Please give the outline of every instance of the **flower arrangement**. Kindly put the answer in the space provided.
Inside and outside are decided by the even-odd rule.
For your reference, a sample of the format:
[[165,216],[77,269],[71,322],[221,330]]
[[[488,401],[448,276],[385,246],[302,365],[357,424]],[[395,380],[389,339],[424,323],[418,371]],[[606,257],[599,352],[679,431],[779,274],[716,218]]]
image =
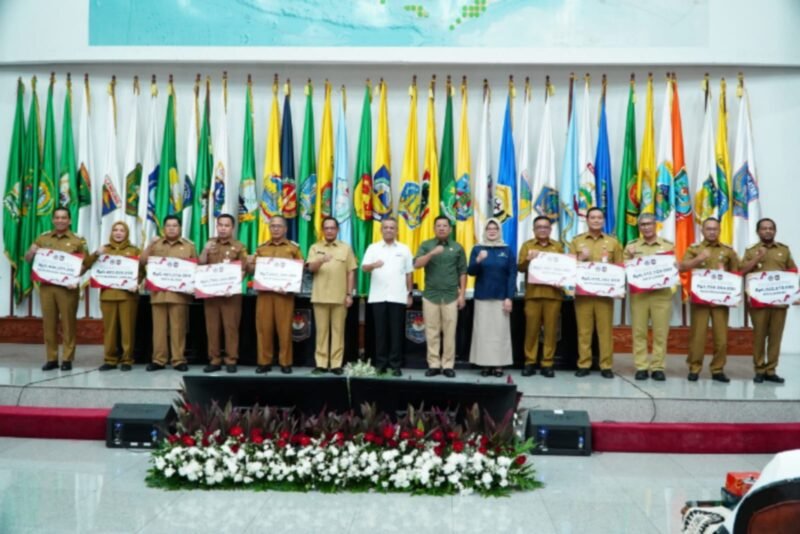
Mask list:
[[344,367],[344,374],[348,377],[379,377],[378,370],[372,365],[368,359],[359,359],[355,362],[348,362]]
[[314,416],[305,416],[288,409],[258,406],[245,410],[234,410],[230,404],[223,408],[215,404],[207,408],[179,403],[177,428],[153,454],[147,481],[150,486],[172,489],[211,488],[299,491],[317,490],[325,492],[350,491],[406,492],[437,495],[478,493],[487,496],[502,496],[516,490],[529,490],[542,486],[534,477],[534,469],[526,453],[534,446],[532,440],[524,441],[515,436],[511,411],[500,423],[494,421],[476,405],[467,410],[462,424],[456,424],[453,415],[444,411],[408,408],[408,412],[394,423],[387,414],[378,412],[373,405],[362,405],[360,414],[324,412]]

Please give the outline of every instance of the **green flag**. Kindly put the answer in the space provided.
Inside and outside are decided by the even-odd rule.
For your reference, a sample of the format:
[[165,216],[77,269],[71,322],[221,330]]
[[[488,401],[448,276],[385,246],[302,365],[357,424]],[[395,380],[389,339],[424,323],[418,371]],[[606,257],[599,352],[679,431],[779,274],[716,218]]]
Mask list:
[[197,250],[201,251],[205,246],[209,237],[209,230],[208,226],[210,189],[213,170],[213,154],[210,124],[209,81],[206,81],[206,93],[199,142],[193,200],[192,219],[190,233],[190,238],[194,243]]
[[57,154],[54,112],[53,107],[53,89],[55,80],[53,75],[50,80],[47,103],[44,136],[44,148],[41,172],[39,178],[35,236],[52,229],[52,215],[56,205],[56,178],[59,164]]
[[[40,119],[39,114],[38,97],[36,91],[36,78],[34,77],[31,82],[32,96],[26,131],[23,164],[22,186],[21,223],[17,252],[19,258],[22,258],[36,239],[36,215],[38,184],[40,172],[41,159]],[[33,287],[33,282],[31,276],[32,264],[21,260],[16,272],[15,285],[16,300],[18,304],[29,295]]]
[[[168,86],[168,99],[159,172],[156,190],[156,222],[159,234],[163,235],[163,223],[166,216],[180,213],[182,208],[183,184],[177,169],[175,113],[175,94],[172,82]],[[173,195],[177,188],[178,196]]]
[[316,240],[314,224],[314,210],[316,198],[316,164],[315,141],[312,94],[312,87],[310,83],[305,88],[306,100],[304,127],[301,152],[300,170],[298,178],[299,204],[298,231],[298,241],[303,257],[307,258],[309,248]]
[[[371,86],[367,84],[363,103],[356,162],[354,185],[354,199],[353,204],[355,215],[353,230],[353,237],[354,253],[359,260],[363,259],[366,248],[372,243],[372,211],[373,207],[372,200],[373,195],[372,180],[372,147],[371,124]],[[370,275],[359,268],[358,272],[357,289],[359,295],[363,296],[369,293]]]
[[449,218],[451,222],[453,239],[455,238],[456,220],[455,206],[456,200],[453,123],[452,98],[453,89],[448,79],[446,90],[446,106],[444,128],[442,139],[440,162],[439,169],[441,213]]
[[630,241],[637,238],[639,234],[638,225],[639,205],[637,191],[637,178],[638,174],[637,165],[635,112],[635,91],[633,79],[631,80],[628,103],[623,153],[622,169],[620,179],[619,197],[617,211],[618,215],[616,232],[618,239],[623,247]]
[[71,82],[68,77],[67,84],[67,89],[64,102],[64,110],[62,128],[62,139],[60,163],[60,175],[58,187],[59,191],[59,206],[69,209],[71,217],[71,230],[77,233],[79,218],[78,184],[72,121],[72,93]]
[[239,240],[244,244],[249,253],[253,253],[258,245],[258,205],[256,193],[256,181],[255,156],[253,126],[252,95],[252,84],[248,78],[246,93],[246,103],[243,140],[243,155],[239,195],[239,201],[238,218],[239,222],[238,233]]
[[3,204],[4,208],[4,216],[3,233],[5,253],[14,272],[19,266],[18,244],[21,216],[21,204],[22,198],[21,191],[23,170],[25,131],[23,101],[24,93],[24,84],[21,78],[18,78],[16,107],[12,131]]

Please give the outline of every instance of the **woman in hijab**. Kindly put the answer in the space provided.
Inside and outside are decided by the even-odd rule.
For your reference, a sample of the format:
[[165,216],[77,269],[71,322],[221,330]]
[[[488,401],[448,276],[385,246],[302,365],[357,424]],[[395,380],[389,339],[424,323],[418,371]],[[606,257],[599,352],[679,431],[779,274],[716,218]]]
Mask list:
[[474,297],[474,317],[470,355],[470,362],[483,368],[480,375],[485,376],[493,375],[499,377],[503,375],[503,366],[512,365],[512,352],[510,318],[517,277],[514,253],[502,240],[501,225],[497,219],[491,217],[484,226],[483,241],[472,249],[467,274],[475,276]]
[[[100,301],[104,331],[104,363],[98,370],[103,371],[116,369],[119,364],[122,371],[130,371],[134,362],[133,355],[136,320],[139,296],[138,291],[138,284],[143,276],[140,270],[139,279],[129,290],[117,289],[101,289]],[[129,242],[129,228],[126,223],[119,221],[112,226],[110,240],[91,256],[88,261],[90,266],[94,264],[101,255],[136,257],[140,256],[140,249]],[[118,354],[117,338],[121,338],[122,353],[121,360]]]

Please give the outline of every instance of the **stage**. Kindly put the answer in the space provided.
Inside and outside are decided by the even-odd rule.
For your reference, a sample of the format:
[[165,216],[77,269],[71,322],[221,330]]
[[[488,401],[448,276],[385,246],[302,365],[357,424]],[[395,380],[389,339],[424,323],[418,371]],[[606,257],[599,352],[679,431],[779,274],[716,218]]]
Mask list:
[[[788,423],[800,421],[800,355],[783,354],[778,373],[787,379],[785,384],[753,384],[752,358],[744,356],[730,356],[725,370],[732,381],[728,384],[712,382],[706,367],[697,383],[686,381],[685,357],[681,355],[667,356],[666,382],[635,381],[632,355],[616,354],[614,363],[615,379],[603,379],[596,370],[590,377],[576,378],[571,371],[557,371],[555,379],[548,379],[538,375],[523,378],[517,368],[501,378],[483,378],[473,369],[459,369],[455,380],[442,377],[425,378],[421,369],[404,370],[404,376],[385,380],[455,381],[492,384],[503,383],[510,377],[522,394],[521,409],[587,410],[592,422],[642,422]],[[143,365],[136,365],[132,372],[110,371],[101,373],[96,369],[102,362],[102,346],[80,344],[72,372],[40,371],[44,358],[42,345],[18,344],[0,344],[0,405],[90,408],[110,408],[116,403],[172,403],[182,383],[182,374],[169,369],[153,373],[146,372]],[[311,367],[296,367],[290,378],[310,376]],[[238,375],[256,376],[252,366],[240,366]],[[202,375],[202,364],[191,365],[189,374]],[[274,372],[262,377],[266,384],[273,377],[288,377]],[[221,372],[214,375],[224,378],[227,373]]]

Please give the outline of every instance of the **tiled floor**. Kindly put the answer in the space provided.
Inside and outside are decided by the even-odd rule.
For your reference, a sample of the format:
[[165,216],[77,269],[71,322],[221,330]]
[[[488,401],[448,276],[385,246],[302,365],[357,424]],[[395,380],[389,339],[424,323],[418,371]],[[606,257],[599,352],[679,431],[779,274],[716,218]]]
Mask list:
[[403,495],[294,493],[231,491],[168,491],[146,488],[144,481],[149,455],[142,452],[106,449],[102,442],[0,438],[0,532],[5,533],[229,533],[251,532],[322,533],[488,533],[559,533],[638,534],[679,532],[679,510],[687,499],[717,499],[727,470],[760,470],[772,455],[725,456],[628,454],[596,454],[590,457],[537,457],[532,460],[545,488],[504,498],[458,497],[423,497]]

